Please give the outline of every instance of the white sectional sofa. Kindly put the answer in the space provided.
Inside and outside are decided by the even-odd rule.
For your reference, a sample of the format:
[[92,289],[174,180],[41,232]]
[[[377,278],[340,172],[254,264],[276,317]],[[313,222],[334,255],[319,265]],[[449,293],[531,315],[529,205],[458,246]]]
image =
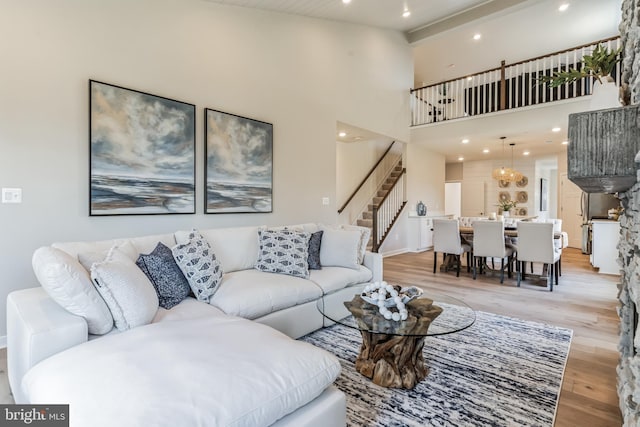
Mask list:
[[[72,425],[134,425],[332,426],[345,425],[345,397],[332,384],[340,369],[338,361],[325,351],[294,339],[327,325],[315,304],[322,297],[326,307],[343,316],[349,315],[341,302],[344,295],[357,294],[366,283],[383,280],[381,255],[363,251],[367,235],[363,229],[353,227],[343,230],[311,223],[287,227],[305,234],[324,230],[320,252],[321,270],[310,270],[307,278],[261,271],[254,267],[260,255],[259,227],[245,227],[199,230],[211,247],[224,273],[215,293],[206,301],[198,301],[192,295],[170,309],[158,307],[149,323],[122,331],[115,328],[102,335],[89,334],[93,319],[82,314],[87,310],[87,295],[66,295],[69,286],[85,286],[91,275],[76,261],[87,253],[110,257],[114,247],[128,245],[130,262],[139,254],[149,254],[161,242],[170,248],[187,240],[189,231],[180,231],[170,234],[93,242],[56,243],[44,250],[62,255],[54,260],[37,252],[34,256],[34,269],[43,286],[12,292],[7,299],[8,375],[16,403],[70,403]],[[354,248],[352,243],[356,235],[360,240]]]

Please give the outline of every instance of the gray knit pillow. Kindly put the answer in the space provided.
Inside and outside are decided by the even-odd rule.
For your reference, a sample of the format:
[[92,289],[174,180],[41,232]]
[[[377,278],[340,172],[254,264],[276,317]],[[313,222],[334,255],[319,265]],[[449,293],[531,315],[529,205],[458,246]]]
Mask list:
[[221,264],[216,258],[208,242],[194,229],[189,235],[189,242],[177,245],[172,248],[173,257],[186,278],[195,296],[199,300],[208,302],[210,298],[216,291],[221,282],[223,273]]
[[290,230],[259,230],[259,257],[255,267],[256,269],[267,272],[286,274],[299,277],[309,278],[308,259],[308,249],[310,233]]
[[136,262],[138,266],[150,280],[154,287],[158,296],[160,306],[166,309],[170,309],[178,304],[188,296],[191,290],[188,282],[173,257],[171,249],[162,243],[160,241],[150,254],[140,254]]
[[321,269],[320,254],[321,243],[322,239],[323,232],[322,230],[311,234],[309,241],[308,254],[308,268],[311,270],[317,270]]

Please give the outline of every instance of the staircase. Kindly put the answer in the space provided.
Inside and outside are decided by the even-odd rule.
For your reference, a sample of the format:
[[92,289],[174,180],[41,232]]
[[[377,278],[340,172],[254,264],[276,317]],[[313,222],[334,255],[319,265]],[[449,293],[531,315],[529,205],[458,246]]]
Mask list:
[[[373,230],[375,221],[374,220],[374,212],[379,212],[382,204],[385,199],[394,188],[405,172],[402,164],[402,160],[400,159],[389,175],[379,188],[376,194],[368,205],[366,210],[361,213],[361,218],[357,220],[357,225],[371,229],[371,237],[368,242],[367,249],[376,252],[382,242],[404,206],[404,202],[394,213],[394,218],[387,226],[379,227],[377,235]],[[374,245],[374,240],[377,236],[378,243]]]

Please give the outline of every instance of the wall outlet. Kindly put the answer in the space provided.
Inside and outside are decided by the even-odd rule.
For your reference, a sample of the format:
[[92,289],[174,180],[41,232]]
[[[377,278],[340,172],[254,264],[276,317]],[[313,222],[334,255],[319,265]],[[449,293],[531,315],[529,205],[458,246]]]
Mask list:
[[2,195],[1,197],[2,203],[22,203],[22,188],[2,188]]
[[322,205],[329,205],[330,203],[330,198],[326,197],[323,197],[322,200]]

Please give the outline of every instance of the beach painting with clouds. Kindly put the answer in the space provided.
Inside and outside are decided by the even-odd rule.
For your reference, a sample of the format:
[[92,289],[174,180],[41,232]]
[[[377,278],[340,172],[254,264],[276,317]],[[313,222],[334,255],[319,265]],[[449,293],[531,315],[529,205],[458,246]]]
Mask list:
[[259,213],[272,212],[273,131],[273,125],[268,123],[210,109],[205,109],[206,184],[205,207],[206,213]]
[[175,214],[195,214],[195,106],[193,105],[101,82],[89,80],[90,104],[90,215]]

